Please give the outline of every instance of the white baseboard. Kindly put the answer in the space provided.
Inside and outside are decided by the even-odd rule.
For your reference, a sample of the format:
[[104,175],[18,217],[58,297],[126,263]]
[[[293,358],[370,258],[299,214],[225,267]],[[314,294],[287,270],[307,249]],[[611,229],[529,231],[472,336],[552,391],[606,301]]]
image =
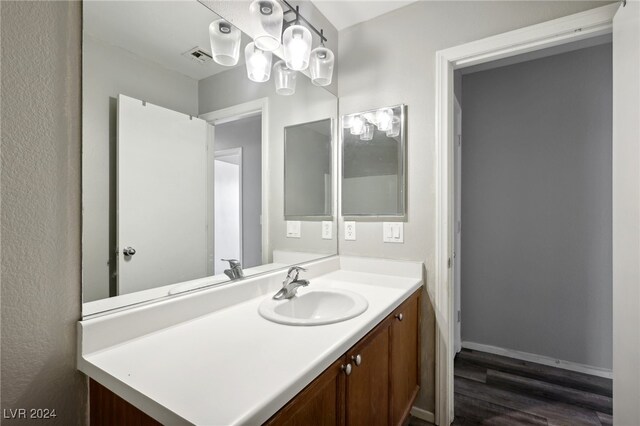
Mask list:
[[473,342],[463,341],[462,348],[470,349],[508,357],[541,364],[573,371],[610,379],[613,378],[612,370],[603,368],[586,365],[568,361],[560,360],[545,356],[487,345]]
[[430,423],[434,423],[434,415],[432,412],[413,406],[410,412],[412,416],[413,416],[420,419]]

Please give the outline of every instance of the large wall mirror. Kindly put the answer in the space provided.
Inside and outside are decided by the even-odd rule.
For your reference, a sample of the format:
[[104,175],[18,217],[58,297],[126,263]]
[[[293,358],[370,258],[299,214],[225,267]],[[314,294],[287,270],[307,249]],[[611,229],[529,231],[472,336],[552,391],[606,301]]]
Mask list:
[[342,200],[341,204],[342,214],[346,220],[401,221],[406,220],[406,188],[407,184],[406,167],[406,105],[391,106],[342,116]]
[[[293,239],[287,236],[284,169],[314,171],[303,185],[323,185],[324,194],[313,200],[314,212],[335,225],[335,154],[331,124],[337,117],[337,99],[328,89],[313,85],[305,73],[297,72],[295,87],[287,95],[277,94],[274,77],[260,83],[250,80],[243,52],[252,39],[200,2],[188,0],[157,2],[125,1],[84,1],[83,15],[83,317],[231,281],[337,253],[336,232],[328,239],[317,219],[301,217],[301,233]],[[211,38],[238,34],[240,39],[238,63],[224,56],[212,59]],[[318,145],[314,145],[323,155],[312,155],[303,142],[298,153],[285,150],[296,137],[290,131],[297,129],[318,132]],[[253,72],[252,79],[264,79],[279,59],[275,51],[271,64],[259,77]],[[296,200],[304,196],[304,188],[296,188]]]

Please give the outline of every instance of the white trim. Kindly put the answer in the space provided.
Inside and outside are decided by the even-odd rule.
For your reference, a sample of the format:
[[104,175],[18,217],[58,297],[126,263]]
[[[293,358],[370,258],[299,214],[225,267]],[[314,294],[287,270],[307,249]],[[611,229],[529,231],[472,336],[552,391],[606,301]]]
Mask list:
[[434,415],[432,412],[413,406],[410,411],[410,414],[415,417],[430,423],[434,423]]
[[454,339],[454,326],[453,297],[451,288],[453,269],[447,266],[453,250],[453,138],[453,70],[555,46],[609,33],[612,29],[612,19],[620,5],[615,3],[598,8],[490,37],[436,52],[436,115],[435,119],[436,159],[436,241],[434,278],[435,286],[434,306],[436,318],[436,389],[435,424],[448,425],[454,420],[453,379]]
[[488,353],[540,364],[563,369],[578,372],[609,379],[613,379],[613,374],[612,370],[558,359],[546,356],[488,345],[473,342],[463,341],[461,346],[464,348]]
[[261,212],[262,244],[262,264],[269,263],[269,225],[268,196],[270,176],[269,155],[269,121],[268,98],[264,97],[251,101],[226,108],[205,113],[198,117],[205,120],[214,126],[228,122],[261,114],[262,115],[261,126],[261,145],[262,189]]
[[214,151],[214,161],[220,158],[230,156],[238,156],[239,158],[239,208],[239,250],[238,259],[242,265],[244,264],[243,241],[243,198],[244,194],[243,187],[243,151],[242,147],[232,148],[218,151]]

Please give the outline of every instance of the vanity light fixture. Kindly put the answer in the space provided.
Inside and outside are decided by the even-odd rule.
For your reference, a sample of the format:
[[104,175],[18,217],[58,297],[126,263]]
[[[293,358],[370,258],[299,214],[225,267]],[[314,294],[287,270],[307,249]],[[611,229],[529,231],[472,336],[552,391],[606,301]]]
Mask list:
[[281,44],[281,40],[283,21],[283,11],[281,6],[277,0],[254,0],[249,7],[250,18],[253,26],[254,34],[254,43],[261,50],[270,52],[276,50]]
[[389,137],[395,137],[399,136],[400,132],[400,117],[394,115],[391,121],[391,125],[389,130],[387,130],[386,135]]
[[372,140],[374,135],[375,129],[375,125],[368,122],[364,124],[363,132],[360,136],[360,140],[368,141]]
[[240,30],[233,26],[228,22],[223,19],[219,19],[210,23],[209,30],[209,34],[213,60],[217,63],[224,66],[234,66],[238,63],[241,40],[241,34]]
[[295,92],[297,76],[297,72],[287,67],[286,63],[282,60],[279,60],[273,67],[275,85],[276,89],[276,93],[280,95],[293,95]]
[[269,80],[271,71],[272,53],[269,51],[264,51],[255,46],[254,42],[250,42],[245,48],[245,58],[248,77],[251,80],[255,82],[264,82]]
[[360,135],[364,132],[364,128],[366,123],[365,119],[363,117],[358,115],[359,116],[353,116],[352,124],[351,126],[350,133],[353,135]]
[[383,108],[376,111],[375,116],[376,125],[380,131],[387,131],[391,129],[392,121],[394,116],[393,111],[389,108]]

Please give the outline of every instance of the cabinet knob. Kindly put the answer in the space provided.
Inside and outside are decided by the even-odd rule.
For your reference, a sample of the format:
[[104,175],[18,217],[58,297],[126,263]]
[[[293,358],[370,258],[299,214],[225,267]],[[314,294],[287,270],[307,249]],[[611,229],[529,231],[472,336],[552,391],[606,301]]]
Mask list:
[[360,366],[362,361],[362,358],[360,354],[358,354],[356,355],[351,357],[352,361],[354,362],[356,366]]
[[345,373],[347,376],[351,374],[352,368],[351,364],[349,363],[345,365],[340,366],[342,367],[341,368]]
[[404,317],[402,313],[398,313],[400,314],[396,314],[395,317],[397,319],[400,321],[402,321]]

